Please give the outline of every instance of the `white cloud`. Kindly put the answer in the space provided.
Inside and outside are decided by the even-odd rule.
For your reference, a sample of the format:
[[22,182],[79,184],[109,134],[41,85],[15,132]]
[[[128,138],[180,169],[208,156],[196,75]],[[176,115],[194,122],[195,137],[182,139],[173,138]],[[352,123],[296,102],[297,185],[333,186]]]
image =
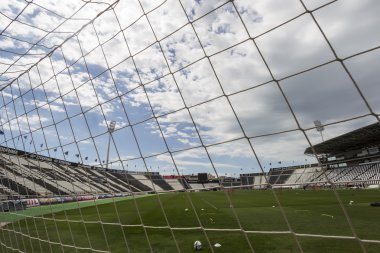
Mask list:
[[273,31],[258,38],[257,41],[258,46],[262,53],[275,77],[279,79],[326,62],[333,59],[333,54],[318,28],[308,13]]
[[177,81],[180,90],[187,106],[190,106],[204,102],[217,97],[223,94],[212,68],[207,59],[204,59],[178,72],[174,75]]
[[[183,26],[188,22],[185,16],[182,8],[178,0],[168,0],[162,5],[158,8],[148,14],[148,18],[158,39],[162,39],[179,28]],[[175,20],[175,22],[172,21]]]
[[135,59],[136,66],[141,78],[142,83],[145,84],[151,81],[153,81],[169,73],[169,69],[168,68],[164,57],[158,45],[159,44],[154,44],[133,58]]
[[[374,112],[380,115],[380,102],[378,98],[378,92],[376,92],[378,88],[378,84],[376,80],[379,80],[380,76],[377,66],[380,66],[380,49],[351,59],[345,62],[350,72],[358,84],[358,87],[363,94],[365,99],[369,104],[369,105]],[[362,67],[365,66],[365,68]]]
[[297,128],[296,122],[293,117],[288,106],[279,89],[275,83],[268,83],[270,84],[255,88],[246,92],[237,94],[230,97],[232,105],[248,137],[274,133],[284,131],[295,129]]
[[10,18],[15,18],[27,4],[27,2],[22,0],[18,0],[14,1],[1,1],[0,4],[0,11],[5,15]]
[[[289,109],[288,102],[302,128],[312,127],[312,121],[318,119],[333,126],[326,127],[325,137],[329,138],[375,121],[372,116],[342,124],[334,124],[339,120],[347,120],[364,115],[369,112],[355,87],[340,64],[336,63],[280,81],[281,90],[271,79],[270,70],[278,80],[335,58],[311,16],[307,13],[286,24],[280,25],[306,11],[298,0],[276,1],[272,0],[198,1],[189,0],[173,1],[140,1],[121,0],[110,10],[96,18],[94,25],[104,49],[105,58],[91,24],[42,61],[19,79],[17,83],[2,91],[0,122],[5,130],[30,132],[29,123],[37,142],[41,142],[43,130],[50,134],[49,146],[59,144],[51,125],[55,120],[64,145],[74,140],[70,129],[72,126],[76,140],[82,140],[97,135],[95,143],[102,154],[107,122],[116,119],[115,144],[122,157],[135,158],[140,157],[127,117],[133,126],[144,156],[168,151],[153,116],[156,116],[170,151],[175,152],[175,159],[181,171],[214,173],[208,157],[203,148],[178,151],[205,145],[218,172],[233,173],[242,168],[259,169],[246,137],[269,135],[249,140],[264,165],[280,160],[290,164],[304,161],[303,151],[308,144]],[[345,57],[379,45],[377,26],[379,4],[374,0],[355,1],[347,0],[330,4],[313,13],[339,55]],[[82,10],[61,27],[59,31],[75,31],[106,8],[108,3],[87,3],[75,1],[34,0],[20,17],[22,21],[50,30],[63,21],[60,17],[39,8],[35,2],[67,18],[85,4]],[[378,50],[344,61],[372,110],[379,114],[377,75]],[[33,55],[24,55],[0,80],[14,78],[50,51],[45,46],[37,45],[32,48]],[[43,31],[15,22],[4,33],[34,43],[47,34]],[[33,46],[2,35],[0,39],[0,47],[20,54]],[[25,1],[0,1],[0,11],[14,18],[25,5]],[[60,43],[71,34],[55,33],[46,37],[41,43],[47,47]],[[15,54],[0,52],[1,72],[19,58]],[[170,155],[150,159],[152,166],[160,165],[173,168]],[[96,154],[95,145],[80,145],[81,153]],[[306,132],[313,144],[321,140],[313,128]],[[305,7],[312,9],[330,1],[307,1]],[[0,14],[0,30],[11,21]],[[271,135],[277,132],[299,129],[293,132]],[[18,87],[23,95],[23,101],[19,97]],[[157,35],[160,45],[156,41],[153,32]],[[15,117],[19,116],[20,128]],[[249,38],[261,35],[253,41]],[[194,29],[187,19],[193,21]],[[68,148],[76,149],[72,143]],[[68,72],[65,59],[70,67]]]
[[264,63],[258,51],[251,40],[232,48],[231,49],[211,57],[211,61],[218,77],[226,94],[230,94],[236,92],[270,81],[272,79],[267,68]]
[[146,48],[155,43],[155,40],[154,35],[145,16],[143,16],[140,18],[130,26],[126,29],[124,31],[124,35],[126,38],[128,44],[129,50],[130,50],[132,55],[134,55],[145,48]]
[[122,33],[120,33],[103,45],[103,49],[104,51],[105,57],[110,67],[112,67],[127,59],[130,55],[129,54],[128,48],[124,37]]
[[209,14],[201,19],[194,22],[194,27],[205,50],[208,55],[215,53],[244,40],[248,38],[248,35],[241,21],[232,5],[233,4],[227,4],[221,8]]
[[343,68],[339,63],[333,63],[303,74],[287,79],[280,83],[300,123],[302,128],[314,127],[313,120],[319,120],[325,124],[347,119],[369,113],[369,111],[349,77]]
[[161,44],[167,60],[172,71],[175,71],[188,65],[205,56],[204,55],[203,51],[196,35],[191,26],[188,25],[183,28],[177,32],[167,38],[163,40]]
[[238,0],[233,3],[235,3],[240,14],[249,32],[251,37],[255,37],[269,30],[274,28],[291,19],[305,12],[305,10],[299,0],[284,0],[280,1],[272,0],[258,0],[254,1],[244,0]]
[[119,1],[114,9],[118,19],[123,30],[124,29],[130,25],[143,15],[142,10],[141,8],[138,0],[130,0],[128,1]]
[[333,3],[315,12],[316,18],[327,37],[336,51],[339,57],[343,58],[361,51],[362,51],[379,46],[380,34],[377,24],[380,22],[380,18],[378,14],[380,11],[380,2],[375,0],[363,0],[359,2],[354,0],[346,0]]
[[228,1],[224,0],[206,1],[200,0],[202,1],[187,0],[183,0],[181,1],[190,20],[194,20],[200,17],[222,5]]
[[[183,101],[175,84],[174,80],[172,76],[168,76],[147,85],[145,85],[145,89],[150,102],[153,108],[153,110],[156,116],[174,111],[180,109],[184,107]],[[167,101],[163,104],[162,101]]]
[[243,137],[243,134],[236,119],[230,106],[224,97],[201,105],[193,108],[190,110],[204,143],[211,144],[231,140],[238,138]]

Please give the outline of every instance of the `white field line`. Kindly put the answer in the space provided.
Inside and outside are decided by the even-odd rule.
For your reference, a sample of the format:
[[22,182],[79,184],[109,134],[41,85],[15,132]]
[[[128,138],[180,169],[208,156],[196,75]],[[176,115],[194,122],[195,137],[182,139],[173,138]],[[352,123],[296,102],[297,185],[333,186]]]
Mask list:
[[80,247],[72,245],[65,244],[57,242],[50,241],[43,239],[31,236],[18,231],[8,229],[4,228],[2,230],[15,233],[21,235],[21,236],[29,238],[34,240],[38,240],[42,242],[49,243],[57,245],[61,245],[64,247],[74,248],[82,250],[90,250],[94,252],[105,253],[111,253],[108,251],[99,250],[95,249],[86,247]]
[[203,199],[204,202],[216,210],[218,210],[218,208],[214,205],[212,204],[208,201]]
[[331,217],[329,218],[333,219],[335,217],[333,215],[325,214],[321,214],[321,216]]

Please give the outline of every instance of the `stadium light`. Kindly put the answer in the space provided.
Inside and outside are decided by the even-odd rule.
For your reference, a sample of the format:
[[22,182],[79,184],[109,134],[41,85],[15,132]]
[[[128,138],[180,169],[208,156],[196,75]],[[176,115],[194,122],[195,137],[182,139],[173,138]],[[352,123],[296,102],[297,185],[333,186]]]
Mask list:
[[316,120],[315,119],[314,124],[316,128],[316,131],[320,133],[322,141],[323,142],[324,142],[323,133],[323,132],[325,129],[321,122],[322,121]]
[[108,127],[108,132],[112,133],[115,129],[116,123],[115,121],[111,121],[109,126]]
[[104,169],[108,170],[109,160],[110,143],[111,141],[112,136],[112,132],[114,131],[116,126],[116,122],[115,121],[111,121],[108,127],[109,136],[107,152],[106,161],[106,168]]

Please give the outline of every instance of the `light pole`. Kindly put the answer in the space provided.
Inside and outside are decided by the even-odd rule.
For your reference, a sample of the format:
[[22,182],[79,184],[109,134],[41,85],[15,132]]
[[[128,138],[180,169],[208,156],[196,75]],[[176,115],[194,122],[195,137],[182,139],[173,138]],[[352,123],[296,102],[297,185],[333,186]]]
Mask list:
[[109,136],[107,152],[106,163],[106,170],[108,170],[109,156],[110,146],[112,135],[112,133],[115,129],[116,123],[115,121],[111,121],[108,127]]
[[316,120],[315,119],[314,124],[316,128],[316,131],[320,133],[322,141],[323,143],[324,141],[323,135],[324,127],[321,122],[322,121]]

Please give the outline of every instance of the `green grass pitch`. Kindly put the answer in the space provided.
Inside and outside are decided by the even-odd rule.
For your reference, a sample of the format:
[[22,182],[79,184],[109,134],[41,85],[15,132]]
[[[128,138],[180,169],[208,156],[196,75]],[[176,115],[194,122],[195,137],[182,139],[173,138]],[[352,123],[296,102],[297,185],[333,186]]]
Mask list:
[[[289,224],[296,235],[289,233],[289,228],[282,212],[275,199],[272,191],[237,190],[232,192],[169,193],[139,198],[129,198],[91,202],[76,203],[44,207],[30,208],[18,214],[33,216],[23,220],[21,215],[4,214],[0,216],[1,221],[14,221],[0,229],[0,241],[9,247],[0,246],[0,253],[13,252],[11,248],[18,249],[22,252],[80,253],[101,252],[125,253],[161,252],[165,253],[178,252],[194,252],[193,246],[194,240],[200,240],[204,246],[202,252],[212,252],[210,246],[216,252],[234,252],[238,253],[251,252],[248,244],[248,240],[256,253],[288,253],[299,252],[296,240],[297,239],[305,253],[321,253],[325,252],[338,253],[353,253],[362,252],[358,241],[354,239],[322,238],[308,235],[346,236],[353,237],[352,231],[332,190],[275,190]],[[380,244],[370,240],[380,240],[380,208],[368,206],[370,202],[380,201],[380,190],[338,190],[340,197],[358,237],[367,240],[363,245],[369,253],[380,253]],[[222,244],[220,248],[213,247],[216,242]],[[248,233],[242,233],[240,226]],[[353,205],[348,204],[352,199]],[[98,250],[93,252],[90,248]]]

